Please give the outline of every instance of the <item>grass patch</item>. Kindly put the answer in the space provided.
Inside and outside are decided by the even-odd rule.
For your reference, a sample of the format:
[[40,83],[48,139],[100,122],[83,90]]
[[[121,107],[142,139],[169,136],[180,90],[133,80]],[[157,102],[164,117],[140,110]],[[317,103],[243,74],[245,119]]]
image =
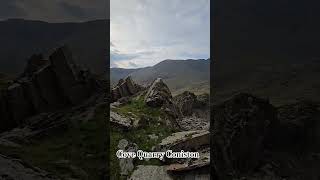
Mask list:
[[[122,131],[115,128],[111,128],[110,137],[110,146],[111,162],[110,166],[111,174],[111,179],[121,179],[120,174],[120,170],[119,163],[118,159],[115,154],[118,149],[118,143],[121,139],[125,139],[138,145],[138,149],[146,151],[152,151],[152,147],[160,143],[162,139],[163,139],[175,132],[175,129],[169,127],[163,122],[166,117],[165,113],[158,108],[152,108],[146,105],[143,100],[143,97],[139,97],[134,99],[129,103],[125,105],[118,108],[114,109],[114,111],[127,117],[139,118],[145,119],[143,123],[145,124],[144,126],[134,129],[130,131]],[[135,166],[140,165],[161,165],[160,161],[156,159],[152,159],[148,161],[136,159],[134,161]],[[148,136],[153,134],[159,137],[157,139],[153,139]]]
[[[101,179],[106,169],[107,159],[107,149],[106,142],[107,144],[106,125],[106,118],[104,114],[107,107],[106,105],[96,108],[95,118],[86,122],[79,123],[70,123],[69,127],[50,134],[49,136],[34,140],[30,143],[25,145],[21,148],[0,148],[1,153],[11,156],[18,157],[31,164],[54,174],[63,179],[71,178],[86,179],[86,173],[89,179]],[[72,170],[71,166],[79,168],[77,170]]]
[[137,97],[129,102],[129,103],[114,110],[120,114],[127,116],[132,116],[132,114],[139,118],[143,116],[158,117],[163,117],[164,115],[164,113],[158,108],[154,108],[147,106],[144,102],[144,98],[142,97]]

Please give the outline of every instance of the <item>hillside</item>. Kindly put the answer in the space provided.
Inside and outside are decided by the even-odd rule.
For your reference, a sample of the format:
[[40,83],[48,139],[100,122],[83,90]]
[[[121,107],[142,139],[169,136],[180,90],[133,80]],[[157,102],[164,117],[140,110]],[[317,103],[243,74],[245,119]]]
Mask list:
[[241,61],[223,61],[215,62],[214,67],[215,72],[213,82],[214,102],[218,103],[239,92],[247,92],[267,98],[269,98],[274,105],[279,105],[296,102],[298,100],[306,99],[319,101],[320,94],[319,93],[320,83],[317,78],[320,74],[320,61],[315,59],[285,60],[278,59],[258,61],[254,60],[246,60],[242,59]]
[[79,23],[50,23],[38,21],[32,21],[20,19],[12,19],[0,22],[0,37],[1,41],[0,48],[0,71],[9,74],[16,74],[22,71],[26,64],[26,59],[35,53],[43,52],[46,56],[54,48],[65,44],[69,46],[74,54],[74,55],[78,61],[77,63],[89,69],[98,74],[105,73],[105,67],[107,67],[107,62],[106,60],[108,55],[106,47],[106,42],[108,39],[108,20],[101,20]]
[[135,71],[140,70],[138,69],[132,69],[116,68],[111,68],[110,78],[111,84],[115,84],[122,78],[127,77],[127,76]]
[[[210,60],[165,60],[151,67],[142,68],[137,70],[131,70],[121,69],[121,70],[113,68],[110,69],[111,76],[115,79],[123,78],[129,75],[133,78],[133,80],[139,84],[146,86],[150,85],[156,78],[162,78],[166,84],[167,84],[174,95],[181,93],[186,90],[188,90],[197,93],[209,92],[210,86],[209,82],[210,78]],[[117,75],[121,75],[116,78],[114,77]]]
[[218,2],[214,11],[216,18],[214,40],[214,51],[215,61],[213,69],[214,73],[213,80],[214,102],[218,103],[234,94],[241,92],[250,92],[270,99],[273,104],[277,105],[302,99],[320,100],[319,92],[320,84],[317,78],[320,74],[319,49],[319,43],[320,37],[318,32],[320,28],[319,23],[319,11],[315,10],[319,6],[319,2],[313,1],[314,5],[292,1],[277,1],[273,0],[260,2],[259,3],[251,1],[242,2],[233,0],[227,0]]

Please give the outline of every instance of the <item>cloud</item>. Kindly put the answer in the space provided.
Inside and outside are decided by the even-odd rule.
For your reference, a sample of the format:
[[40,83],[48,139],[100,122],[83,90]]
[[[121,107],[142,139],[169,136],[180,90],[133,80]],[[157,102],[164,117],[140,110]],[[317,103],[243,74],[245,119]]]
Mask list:
[[143,59],[147,56],[151,56],[156,52],[149,50],[149,51],[131,52],[123,52],[116,49],[117,46],[112,42],[110,42],[110,56],[112,60],[111,63],[111,67],[133,68],[139,67],[138,63],[137,65],[136,63],[136,59]]
[[[130,63],[133,63],[140,67],[153,65],[165,59],[170,59],[209,58],[210,54],[210,0],[172,0],[168,1],[158,0],[134,0],[123,2],[123,0],[111,0],[111,40],[114,46],[116,43],[116,49],[123,54],[140,54],[137,56],[131,56],[126,60],[124,56],[121,60],[111,58],[111,61],[126,68],[131,68]],[[141,53],[143,52],[153,52],[151,53]]]
[[25,12],[20,8],[16,6],[16,1],[14,0],[7,0],[9,1],[5,1],[1,2],[0,11],[0,17],[3,19],[7,19],[7,18],[19,16],[19,17],[25,15]]
[[40,20],[50,22],[73,22],[86,21],[98,19],[105,19],[110,17],[106,16],[109,14],[109,1],[107,0],[51,0],[6,0],[1,6],[0,19],[15,18],[19,18],[35,20]]

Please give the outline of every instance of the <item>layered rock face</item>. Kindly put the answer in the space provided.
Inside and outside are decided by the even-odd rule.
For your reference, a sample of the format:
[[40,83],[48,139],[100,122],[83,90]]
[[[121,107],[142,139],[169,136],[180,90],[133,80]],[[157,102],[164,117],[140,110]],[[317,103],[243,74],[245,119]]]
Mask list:
[[248,94],[239,94],[215,108],[213,115],[214,120],[213,129],[211,136],[211,149],[213,153],[213,157],[212,157],[216,172],[220,179],[226,180],[236,178],[239,174],[253,170],[258,164],[262,157],[263,143],[264,138],[266,137],[270,129],[270,125],[276,121],[276,110],[268,101],[254,97]]
[[41,55],[35,55],[30,58],[27,66],[23,74],[18,79],[0,94],[1,129],[0,131],[5,131],[23,124],[25,118],[44,112],[47,112],[63,108],[72,105],[76,105],[91,96],[94,91],[97,87],[97,83],[93,77],[88,71],[82,70],[74,63],[71,53],[67,47],[60,47],[49,57],[49,60],[44,60]]
[[186,91],[181,94],[174,97],[174,102],[179,110],[181,115],[184,116],[178,122],[180,126],[183,130],[204,130],[204,129],[208,130],[209,128],[210,111],[209,110],[209,94],[207,94],[195,95],[194,93],[187,91]]
[[135,84],[130,76],[128,76],[125,80],[121,79],[119,81],[117,85],[113,88],[112,87],[111,94],[111,99],[113,102],[119,100],[120,98],[127,97],[133,95],[139,91],[141,90],[141,86],[140,88],[137,84]]
[[160,107],[172,101],[172,95],[170,90],[166,84],[165,84],[161,78],[157,78],[152,84],[147,93],[145,97],[145,102],[148,106],[155,107]]
[[182,116],[178,108],[174,102],[173,99],[171,92],[167,85],[165,84],[161,78],[157,78],[152,84],[149,88],[145,96],[144,102],[149,106],[155,108],[162,108],[166,114],[170,117],[172,125],[177,128],[181,129],[180,124],[179,126],[178,120],[182,118]]
[[185,91],[185,92],[179,95],[174,98],[176,103],[179,108],[179,109],[183,116],[188,116],[192,115],[193,110],[195,107],[196,102],[197,104],[197,98],[195,94],[187,91]]

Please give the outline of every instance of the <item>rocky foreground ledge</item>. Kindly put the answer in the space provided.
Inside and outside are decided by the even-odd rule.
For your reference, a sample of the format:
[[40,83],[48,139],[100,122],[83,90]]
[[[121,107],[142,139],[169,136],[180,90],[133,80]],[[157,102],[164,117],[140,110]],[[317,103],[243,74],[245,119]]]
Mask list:
[[88,71],[83,69],[74,63],[71,53],[66,46],[58,48],[50,55],[48,60],[44,59],[42,55],[33,55],[28,61],[27,67],[21,75],[0,92],[0,155],[0,175],[0,179],[21,180],[21,179],[32,180],[83,179],[98,179],[106,176],[106,149],[104,140],[106,139],[106,126],[105,111],[107,102],[106,88],[108,83],[101,79],[99,79]]

